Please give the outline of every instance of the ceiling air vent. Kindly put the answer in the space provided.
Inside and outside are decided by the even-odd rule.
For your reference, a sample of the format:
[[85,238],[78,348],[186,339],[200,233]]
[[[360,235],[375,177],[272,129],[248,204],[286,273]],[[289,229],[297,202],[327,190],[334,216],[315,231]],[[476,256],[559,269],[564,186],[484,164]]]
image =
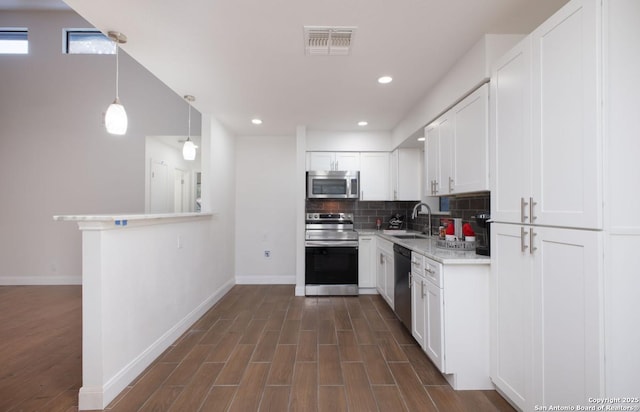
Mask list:
[[340,27],[318,26],[304,26],[305,42],[305,51],[307,55],[348,55],[352,44],[355,27]]

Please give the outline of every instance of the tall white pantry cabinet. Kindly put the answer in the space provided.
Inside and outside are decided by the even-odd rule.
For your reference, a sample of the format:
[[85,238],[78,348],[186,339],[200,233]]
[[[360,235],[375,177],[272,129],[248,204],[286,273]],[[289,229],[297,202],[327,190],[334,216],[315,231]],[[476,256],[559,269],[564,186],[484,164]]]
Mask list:
[[640,187],[640,121],[640,0],[572,0],[498,61],[493,68],[491,81],[490,130],[492,233],[492,268],[491,377],[498,390],[521,410],[539,410],[551,406],[593,406],[596,398],[607,397],[623,406],[640,406],[634,399],[640,396],[640,195],[634,188]]

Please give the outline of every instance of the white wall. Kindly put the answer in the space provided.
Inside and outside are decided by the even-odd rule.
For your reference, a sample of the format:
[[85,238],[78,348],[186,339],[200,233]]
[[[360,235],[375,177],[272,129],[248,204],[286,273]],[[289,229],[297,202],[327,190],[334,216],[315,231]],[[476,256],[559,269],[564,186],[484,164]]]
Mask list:
[[202,211],[214,213],[211,226],[211,243],[207,247],[215,265],[211,268],[207,268],[212,278],[216,279],[214,287],[220,287],[226,283],[228,279],[233,279],[235,272],[235,255],[236,215],[235,193],[236,189],[235,162],[235,138],[214,118],[203,114],[202,167],[203,178],[202,195]]
[[306,130],[306,151],[391,151],[391,133],[387,131],[355,132],[336,132],[328,131]]
[[[145,135],[186,135],[185,101],[123,52],[120,56],[120,97],[129,115],[129,130],[126,136],[118,137],[107,134],[102,124],[104,111],[114,98],[115,60],[114,55],[62,55],[62,27],[92,27],[72,11],[36,12],[15,12],[3,11],[0,15],[0,27],[29,27],[29,55],[3,55],[0,59],[0,191],[0,284],[79,283],[81,271],[81,247],[80,234],[74,226],[52,221],[52,215],[128,212],[143,212],[145,204]],[[193,134],[199,134],[200,116],[195,113]]]
[[[192,161],[184,160],[181,149],[166,143],[165,137],[146,137],[145,158],[145,212],[163,213],[164,212],[180,212],[174,208],[176,170],[182,170],[184,175],[183,194],[183,199],[184,203],[182,212],[192,212],[196,211],[195,195],[195,173],[201,171],[201,157],[200,153],[201,149],[196,152],[196,158]],[[167,183],[163,193],[164,195],[165,210],[158,210],[158,205],[154,205],[153,210],[150,203],[151,187],[151,177],[152,162],[156,163],[161,162],[166,165],[168,173]],[[168,137],[172,140],[176,140],[174,137]]]
[[[300,196],[296,196],[296,136],[261,137],[239,137],[236,141],[236,174],[237,178],[236,205],[236,283],[264,284],[291,284],[295,283],[296,263],[296,199]],[[269,258],[264,256],[265,249],[271,253]]]
[[487,34],[480,39],[470,50],[457,61],[428,93],[405,117],[392,131],[392,148],[396,147],[409,137],[414,138],[422,134],[422,129],[460,99],[490,77],[490,70],[492,63],[517,43],[525,35],[499,35]]

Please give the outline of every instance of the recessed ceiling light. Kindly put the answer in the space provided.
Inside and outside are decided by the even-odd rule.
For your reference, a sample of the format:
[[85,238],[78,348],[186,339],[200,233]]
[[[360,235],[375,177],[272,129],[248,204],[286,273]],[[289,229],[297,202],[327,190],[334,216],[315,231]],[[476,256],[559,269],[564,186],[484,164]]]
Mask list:
[[368,122],[366,121],[359,121],[358,124],[358,126],[364,126],[368,125]]
[[379,78],[378,79],[378,83],[383,84],[387,84],[393,81],[392,77],[388,76],[383,76]]
[[255,125],[261,125],[263,123],[261,119],[255,118],[250,121]]
[[426,140],[426,138],[424,137],[419,137],[418,136],[417,141],[421,141],[421,142]]

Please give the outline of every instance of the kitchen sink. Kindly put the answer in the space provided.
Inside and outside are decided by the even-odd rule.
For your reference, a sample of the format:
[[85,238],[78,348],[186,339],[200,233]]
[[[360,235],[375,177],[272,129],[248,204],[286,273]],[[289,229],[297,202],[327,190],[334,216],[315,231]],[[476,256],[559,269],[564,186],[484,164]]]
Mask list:
[[425,239],[429,238],[425,235],[415,234],[399,234],[395,235],[391,235],[394,237],[400,239]]

